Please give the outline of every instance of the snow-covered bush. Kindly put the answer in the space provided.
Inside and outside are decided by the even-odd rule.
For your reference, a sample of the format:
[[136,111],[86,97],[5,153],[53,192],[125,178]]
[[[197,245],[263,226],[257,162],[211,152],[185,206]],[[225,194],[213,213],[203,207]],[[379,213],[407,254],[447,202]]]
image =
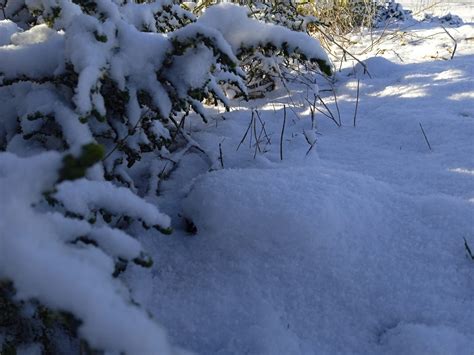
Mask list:
[[[301,74],[308,73],[313,77],[315,72],[321,71],[327,75],[331,75],[331,69],[326,60],[318,61],[308,61],[305,56],[285,53],[283,56],[279,55],[275,55],[275,51],[264,47],[257,51],[246,53],[242,61],[248,75],[248,84],[253,92],[264,96],[265,91],[274,89],[276,85],[283,77],[284,81],[294,79],[294,72],[301,80]],[[299,2],[292,0],[282,0],[274,2],[257,2],[249,4],[250,10],[250,16],[264,22],[284,27],[294,31],[310,35],[314,31],[315,27],[323,25],[313,14],[311,2]]]
[[[27,336],[15,326],[5,335],[9,347],[24,342],[41,342],[44,352],[47,341],[39,340],[37,333],[45,331],[43,306],[73,315],[79,324],[78,335],[94,349],[138,354],[155,353],[165,354],[171,351],[161,329],[130,300],[124,286],[115,278],[130,261],[149,267],[151,262],[132,235],[131,224],[135,233],[142,228],[155,228],[163,233],[170,233],[170,220],[155,205],[159,176],[167,173],[176,162],[177,157],[195,144],[183,130],[184,122],[192,110],[206,120],[205,103],[220,102],[229,109],[228,89],[247,97],[245,73],[249,68],[248,56],[258,56],[264,72],[285,58],[316,63],[325,73],[330,74],[330,62],[318,41],[301,32],[249,18],[248,9],[226,4],[210,8],[199,18],[169,0],[151,2],[112,0],[10,0],[3,4],[0,13],[0,178],[1,182],[0,303],[17,309],[22,318],[37,324],[37,330]],[[0,328],[0,339],[4,339],[4,330]]]
[[376,15],[374,19],[374,26],[378,26],[378,27],[386,25],[389,22],[394,22],[399,21],[403,22],[412,19],[411,12],[410,10],[405,10],[402,5],[394,0],[386,0],[384,4],[379,6]]
[[[232,83],[241,90],[245,89],[236,57],[218,32],[195,23],[185,24],[192,16],[179,16],[181,12],[169,12],[176,20],[175,26],[180,28],[166,34],[159,32],[163,27],[157,19],[165,18],[169,28],[171,22],[162,14],[167,9],[174,10],[175,6],[163,7],[161,3],[140,4],[130,3],[122,5],[113,1],[81,2],[58,0],[58,2],[41,1],[25,3],[31,11],[42,14],[36,19],[49,23],[37,25],[11,35],[10,44],[0,48],[0,79],[2,83],[0,98],[4,102],[0,111],[5,118],[1,128],[0,142],[9,149],[13,144],[26,146],[45,145],[47,149],[63,149],[96,140],[107,147],[107,157],[104,161],[105,174],[109,180],[116,180],[135,191],[144,189],[133,175],[136,170],[139,175],[150,174],[148,155],[167,154],[165,147],[171,139],[170,126],[177,130],[179,120],[192,109],[205,117],[205,112],[201,102],[209,97],[227,104],[227,99],[219,84],[223,82]],[[145,164],[137,164],[141,159]],[[135,166],[134,173],[129,169]]]
[[105,181],[92,181],[83,178],[86,170],[100,160],[103,153],[99,145],[90,144],[83,147],[77,156],[55,152],[45,152],[23,159],[9,152],[0,153],[0,193],[1,199],[0,231],[0,325],[7,327],[0,330],[4,338],[0,348],[3,352],[20,344],[39,343],[45,353],[51,353],[56,333],[50,334],[52,326],[50,318],[48,326],[44,306],[73,314],[73,318],[64,315],[74,323],[80,336],[86,339],[91,348],[130,353],[170,353],[171,350],[161,329],[146,313],[133,304],[125,287],[111,276],[123,270],[129,260],[143,266],[151,266],[151,260],[147,257],[138,241],[120,229],[111,228],[105,220],[114,214],[135,217],[152,226],[169,227],[169,218],[125,188],[118,188]]
[[[394,0],[322,0],[313,2],[304,2],[300,3],[296,2],[294,7],[300,15],[299,19],[302,18],[301,14],[307,15],[302,23],[308,23],[308,19],[312,17],[318,19],[314,23],[322,30],[328,31],[334,34],[344,34],[363,27],[368,28],[384,25],[388,21],[404,21],[410,18],[411,12],[403,9],[402,5]],[[292,2],[287,0],[284,3]]]
[[464,24],[462,18],[454,14],[448,13],[446,15],[440,16],[434,16],[433,14],[425,13],[424,16],[423,21],[427,22],[431,22],[440,23],[444,25],[455,26],[460,26]]
[[294,0],[280,0],[282,1],[270,2],[257,2],[249,4],[251,11],[251,16],[265,22],[283,26],[294,31],[304,32],[308,32],[308,28],[312,25],[319,25],[322,23],[315,16],[311,15],[311,4],[309,3],[298,2]]
[[[293,6],[291,2],[281,2],[278,8],[263,4],[259,5],[260,10],[246,8],[227,3],[208,8],[196,23],[218,30],[230,45],[233,51],[241,62],[241,66],[247,75],[247,84],[254,93],[262,93],[273,90],[277,82],[284,77],[285,73],[304,66],[308,69],[315,70],[317,69],[327,75],[332,75],[332,70],[330,60],[318,40],[309,35],[306,31],[308,24],[317,22],[316,18],[308,16],[298,16],[288,17],[282,12],[276,10],[286,8],[287,10]],[[261,21],[258,21],[251,17],[255,17]]]

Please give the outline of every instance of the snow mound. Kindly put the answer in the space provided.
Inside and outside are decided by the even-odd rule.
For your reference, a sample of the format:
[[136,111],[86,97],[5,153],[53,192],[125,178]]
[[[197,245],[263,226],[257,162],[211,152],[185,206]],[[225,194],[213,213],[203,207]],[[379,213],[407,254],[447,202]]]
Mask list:
[[[226,353],[242,351],[241,346],[250,346],[249,353],[272,354],[278,346],[290,353],[351,353],[356,349],[361,353],[379,353],[378,338],[395,319],[399,321],[418,319],[435,324],[447,324],[457,331],[472,329],[466,309],[472,309],[473,302],[458,298],[456,290],[461,286],[468,270],[461,268],[457,256],[460,241],[444,237],[448,234],[464,235],[472,229],[472,207],[466,202],[439,195],[415,198],[396,190],[390,185],[364,175],[320,167],[316,168],[226,170],[207,174],[197,179],[184,203],[185,215],[196,224],[200,241],[193,245],[194,257],[189,261],[193,269],[200,269],[194,280],[208,291],[194,296],[190,311],[195,317],[203,312],[210,318],[209,323],[188,336],[197,336],[200,332],[215,333],[218,339],[230,341],[224,347]],[[231,344],[228,333],[239,332],[239,344]],[[270,317],[279,336],[268,334]],[[212,314],[216,303],[227,316]],[[435,331],[426,335],[427,340],[438,335]],[[205,265],[204,261],[213,263],[218,270]],[[206,299],[209,292],[213,295],[212,303]],[[221,323],[228,318],[236,323]],[[241,332],[251,326],[253,332]],[[338,342],[334,344],[334,334],[338,334]]]
[[383,57],[372,57],[365,60],[364,63],[366,67],[359,63],[355,66],[354,70],[357,77],[363,77],[367,75],[367,70],[372,78],[384,78],[389,77],[401,71],[400,65],[393,62]]

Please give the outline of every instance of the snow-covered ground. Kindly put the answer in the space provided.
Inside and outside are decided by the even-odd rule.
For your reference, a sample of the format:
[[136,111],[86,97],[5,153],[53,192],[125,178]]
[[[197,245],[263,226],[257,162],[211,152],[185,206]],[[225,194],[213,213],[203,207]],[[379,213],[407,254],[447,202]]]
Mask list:
[[419,13],[421,14],[425,12],[432,13],[439,15],[443,15],[447,13],[451,13],[461,15],[465,21],[470,21],[471,23],[474,19],[474,0],[446,0],[442,1],[438,0],[402,0],[397,2],[401,4],[406,8],[411,9],[415,13]]
[[[175,220],[175,232],[169,237],[151,231],[141,237],[141,241],[154,258],[155,264],[149,276],[138,268],[131,268],[125,276],[132,287],[135,299],[145,305],[168,331],[173,342],[186,349],[202,354],[472,354],[474,347],[474,262],[466,257],[463,237],[474,247],[474,24],[446,28],[458,43],[454,59],[449,60],[454,44],[438,23],[412,26],[393,36],[388,35],[360,58],[366,60],[371,78],[356,63],[346,62],[337,76],[336,88],[342,128],[317,111],[313,130],[307,98],[312,101],[313,92],[306,87],[294,85],[291,99],[284,88],[270,95],[268,100],[237,103],[240,107],[229,113],[217,113],[207,126],[191,119],[193,136],[208,156],[196,150],[186,155],[179,167],[162,186],[159,206]],[[337,117],[337,111],[328,84],[320,80],[321,96]],[[351,51],[358,53],[371,44],[369,36],[363,36]],[[198,234],[192,235],[185,232],[184,217],[195,224]],[[356,103],[357,80],[360,80],[360,97],[355,128],[353,122]],[[473,16],[473,11],[453,12],[465,19]],[[214,167],[209,171],[209,157]]]

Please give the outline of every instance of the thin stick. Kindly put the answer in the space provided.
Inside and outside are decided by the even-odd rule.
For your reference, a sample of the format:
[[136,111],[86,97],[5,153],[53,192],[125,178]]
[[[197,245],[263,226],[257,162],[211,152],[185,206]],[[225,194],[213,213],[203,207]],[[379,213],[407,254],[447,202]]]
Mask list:
[[219,145],[219,159],[221,166],[222,169],[224,169],[223,153],[222,150],[222,142],[220,142]]
[[[262,137],[263,133],[263,132],[265,128],[264,129],[264,125],[262,125],[260,131],[259,135],[258,136],[257,140],[259,143]],[[256,157],[257,153],[257,149],[255,149],[254,156],[254,160]],[[260,153],[262,152],[261,150]]]
[[333,94],[335,102],[337,112],[338,116],[339,126],[342,126],[341,117],[339,108],[338,104],[337,97],[334,87],[333,88]]
[[285,128],[286,120],[286,107],[284,104],[284,117],[283,122],[280,139],[280,159],[283,160],[283,141]]
[[305,138],[307,142],[310,146],[310,147],[306,153],[305,155],[307,156],[311,151],[316,144],[316,141],[315,141],[312,143],[311,143],[305,133]]
[[356,121],[358,110],[359,99],[360,85],[360,81],[358,78],[357,85],[357,94],[355,110],[353,120],[353,126],[356,127]]
[[261,152],[259,141],[259,137],[257,135],[256,121],[254,117],[253,124],[253,133],[255,137],[256,142],[255,145],[255,152],[254,157],[256,157],[257,151],[258,149],[258,152]]
[[[250,134],[249,145],[249,149],[253,148],[252,147],[252,144],[253,132],[251,128],[250,130]],[[251,120],[250,124],[252,125],[253,121],[254,123],[255,117],[254,111],[252,108]]]
[[352,54],[348,51],[333,38],[317,27],[316,28],[317,30],[332,43],[334,44],[342,50],[344,54],[347,54],[360,64],[364,69],[364,75],[365,73],[370,77],[368,78],[373,78],[368,70],[367,65],[357,58]]
[[311,102],[306,98],[305,100],[308,102],[310,111],[311,121],[311,129],[314,129],[314,125],[315,111],[315,106],[313,106]]
[[451,61],[454,57],[457,47],[457,42],[455,38],[449,33],[445,27],[441,25],[441,26],[446,33],[452,40],[454,44],[453,53],[452,51],[451,58],[450,57]]
[[432,150],[432,149],[426,134],[421,123],[421,121],[419,124],[424,137],[427,144],[430,150],[431,152]]
[[248,133],[250,129],[254,118],[253,113],[252,111],[252,117],[250,122],[245,133],[238,146],[237,147],[236,151],[238,151],[238,150],[242,144],[245,140]]
[[464,239],[464,244],[466,251],[468,255],[471,259],[472,260],[474,260],[474,255],[469,246],[467,242],[466,238],[462,238]]
[[[331,111],[328,107],[324,102],[320,96],[318,94],[318,97],[320,101],[329,114],[331,116],[325,115],[335,122],[335,123],[339,128],[340,124],[339,123],[334,116]],[[322,111],[318,110],[318,111],[322,113]]]
[[[322,114],[333,121],[334,121],[333,117],[332,117],[317,107],[314,108],[318,111],[318,112]],[[337,122],[336,123],[337,125]]]
[[264,134],[267,141],[267,144],[271,144],[270,138],[269,137],[266,131],[265,126],[265,122],[262,120],[258,110],[256,109],[255,111],[258,119],[259,119],[260,124],[262,125],[262,129]]

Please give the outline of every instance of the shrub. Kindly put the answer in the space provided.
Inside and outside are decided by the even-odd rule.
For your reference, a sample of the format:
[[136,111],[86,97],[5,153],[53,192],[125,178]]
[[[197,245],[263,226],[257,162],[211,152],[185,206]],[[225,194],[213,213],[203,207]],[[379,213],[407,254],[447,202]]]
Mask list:
[[[284,23],[292,28],[297,28],[295,22],[300,22],[298,18],[284,20],[283,16],[278,17],[281,22],[273,21],[265,16],[270,16],[269,7],[261,7],[260,13],[230,4],[224,4],[208,8],[204,14],[199,18],[197,23],[202,23],[206,26],[218,30],[229,43],[241,62],[242,67],[247,76],[247,84],[255,95],[263,96],[264,92],[273,90],[278,82],[288,71],[292,71],[302,66],[313,69],[318,69],[326,75],[332,75],[331,64],[324,50],[316,39],[306,34],[306,27],[312,19],[308,19],[308,21],[298,27],[301,31],[293,31],[286,27],[271,22]],[[248,16],[253,16],[268,23],[257,21]]]
[[[22,343],[40,343],[46,353],[55,334],[47,334],[54,324],[67,323],[92,349],[131,353],[169,353],[173,351],[160,327],[131,300],[126,288],[115,278],[130,262],[150,267],[151,260],[132,236],[130,225],[156,229],[163,233],[170,233],[170,219],[149,201],[156,201],[159,175],[165,175],[176,162],[173,152],[186,150],[194,144],[182,128],[185,120],[193,110],[205,120],[207,115],[203,102],[221,103],[229,110],[230,104],[226,89],[247,97],[245,57],[259,53],[268,61],[286,57],[314,63],[330,74],[330,63],[317,40],[283,27],[267,24],[248,18],[247,10],[231,5],[215,6],[199,18],[170,1],[134,3],[117,0],[9,0],[0,12],[6,19],[0,21],[0,192],[2,207],[0,245],[0,307],[17,320],[8,331],[4,352]],[[24,331],[24,320],[34,325],[32,334]],[[44,316],[55,310],[60,311],[61,316]]]
[[[124,287],[114,277],[131,261],[143,266],[151,266],[151,260],[144,252],[139,242],[122,230],[108,226],[104,220],[118,216],[127,216],[161,228],[168,227],[170,222],[168,217],[160,213],[156,207],[144,201],[127,189],[114,187],[111,182],[84,180],[85,171],[101,158],[101,147],[96,145],[85,145],[77,156],[60,154],[56,152],[45,152],[26,158],[21,158],[11,153],[0,153],[0,193],[2,197],[0,277],[0,323],[7,328],[2,330],[6,337],[2,352],[13,351],[21,344],[39,343],[44,353],[55,353],[56,335],[73,336],[76,331],[92,348],[131,353],[170,353],[171,349],[161,328],[144,312],[132,303]],[[44,305],[61,313],[49,311]]]

